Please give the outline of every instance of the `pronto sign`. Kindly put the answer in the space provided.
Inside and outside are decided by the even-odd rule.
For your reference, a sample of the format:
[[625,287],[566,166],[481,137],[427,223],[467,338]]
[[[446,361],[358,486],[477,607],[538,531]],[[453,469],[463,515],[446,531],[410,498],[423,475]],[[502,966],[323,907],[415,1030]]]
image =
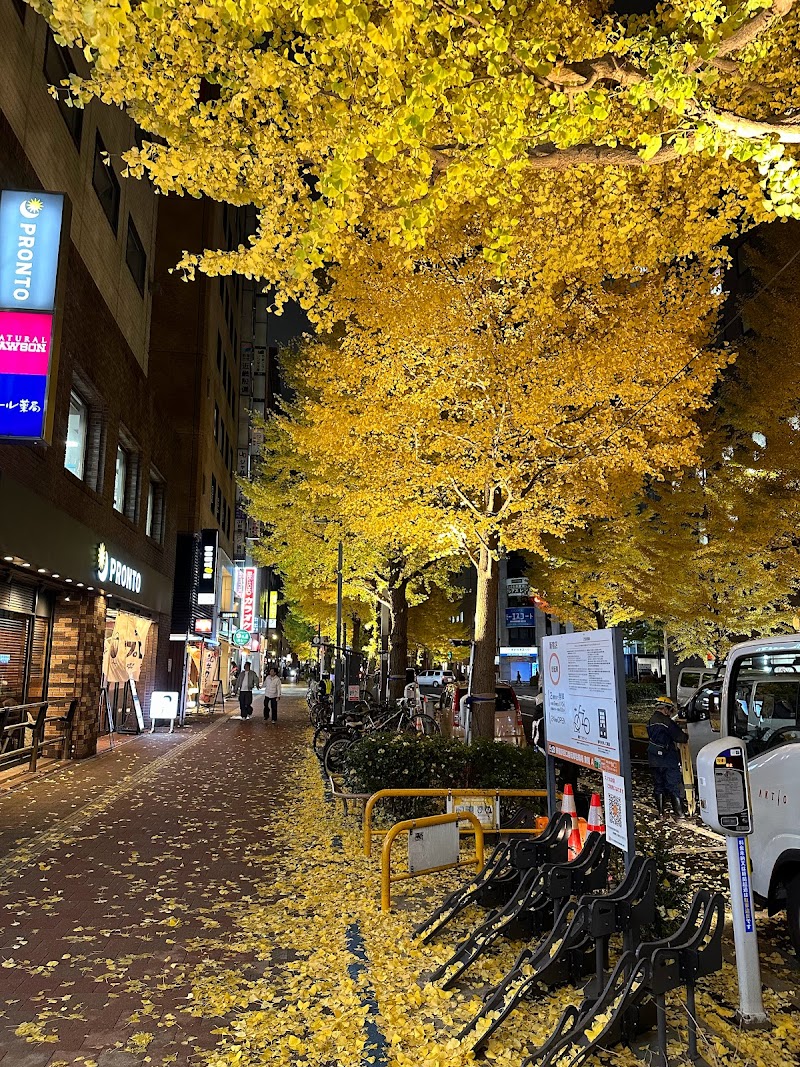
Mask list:
[[55,305],[56,281],[64,204],[64,194],[3,190],[0,194],[0,307],[18,310],[51,312]]
[[142,588],[142,577],[141,572],[110,555],[105,544],[101,542],[97,549],[97,565],[96,572],[98,581],[104,583],[109,582],[135,593],[140,593]]
[[621,775],[620,743],[614,631],[607,629],[547,637],[543,640],[545,694],[545,728],[548,755],[613,775]]
[[3,190],[0,194],[0,437],[25,441],[49,439],[51,428],[47,415],[47,402],[56,363],[53,357],[54,318],[57,276],[65,197],[59,194]]

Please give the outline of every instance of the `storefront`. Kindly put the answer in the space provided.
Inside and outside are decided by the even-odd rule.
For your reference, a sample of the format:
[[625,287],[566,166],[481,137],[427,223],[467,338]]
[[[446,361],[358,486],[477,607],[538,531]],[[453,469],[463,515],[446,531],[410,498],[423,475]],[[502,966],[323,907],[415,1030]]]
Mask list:
[[[73,730],[74,754],[80,757],[96,752],[98,735],[109,727],[109,707],[115,725],[133,729],[133,696],[125,666],[138,670],[138,697],[145,717],[151,692],[157,685],[159,672],[165,673],[167,645],[159,639],[168,625],[171,579],[136,559],[134,554],[100,536],[24,487],[3,476],[3,508],[0,517],[0,704],[5,706],[47,698],[54,710],[65,708],[73,698],[79,701]],[[140,621],[124,634],[115,633],[118,619],[124,623],[127,616]],[[113,646],[115,668],[108,668]]]

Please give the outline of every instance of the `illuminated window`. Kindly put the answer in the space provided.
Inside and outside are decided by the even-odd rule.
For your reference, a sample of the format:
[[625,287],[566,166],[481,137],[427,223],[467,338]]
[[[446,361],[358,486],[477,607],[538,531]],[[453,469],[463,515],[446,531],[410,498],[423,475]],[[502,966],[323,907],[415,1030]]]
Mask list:
[[76,392],[71,392],[70,399],[64,466],[76,477],[83,480],[85,472],[89,415],[87,405]]
[[116,456],[115,475],[113,505],[114,509],[122,513],[125,511],[125,505],[128,470],[128,453],[120,446],[118,446]]

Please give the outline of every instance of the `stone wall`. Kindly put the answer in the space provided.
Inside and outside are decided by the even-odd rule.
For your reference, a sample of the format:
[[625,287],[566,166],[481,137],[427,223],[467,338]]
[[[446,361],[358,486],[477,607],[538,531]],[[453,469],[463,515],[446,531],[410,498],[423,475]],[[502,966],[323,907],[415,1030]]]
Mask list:
[[66,710],[65,703],[76,697],[79,701],[72,729],[72,757],[81,759],[96,752],[99,718],[98,713],[105,628],[105,601],[102,597],[84,596],[67,601],[59,597],[55,606],[48,696],[51,701],[59,703],[56,713]]

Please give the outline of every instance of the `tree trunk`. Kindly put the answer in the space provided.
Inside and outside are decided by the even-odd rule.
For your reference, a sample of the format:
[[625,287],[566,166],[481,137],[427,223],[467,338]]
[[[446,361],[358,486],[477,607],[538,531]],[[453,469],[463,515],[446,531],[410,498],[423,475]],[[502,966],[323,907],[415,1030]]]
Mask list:
[[407,582],[403,581],[389,590],[391,623],[389,663],[389,698],[395,700],[402,697],[405,686],[406,672],[408,660],[408,615]]
[[481,546],[477,570],[477,587],[474,632],[473,670],[471,683],[472,705],[472,738],[494,739],[495,691],[496,669],[495,665],[497,632],[497,607],[499,567],[489,548]]
[[361,650],[361,619],[357,614],[353,613],[351,616],[352,624],[352,647],[353,651],[358,652]]

